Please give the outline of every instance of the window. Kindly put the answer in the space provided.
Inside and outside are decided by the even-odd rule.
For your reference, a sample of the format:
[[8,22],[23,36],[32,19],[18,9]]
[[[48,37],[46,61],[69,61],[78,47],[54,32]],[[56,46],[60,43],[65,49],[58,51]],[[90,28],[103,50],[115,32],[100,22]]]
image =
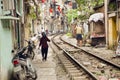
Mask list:
[[11,10],[15,9],[14,4],[14,0],[3,0],[3,9],[4,11]]
[[117,5],[116,0],[110,0],[110,1],[108,5],[108,11],[117,11]]

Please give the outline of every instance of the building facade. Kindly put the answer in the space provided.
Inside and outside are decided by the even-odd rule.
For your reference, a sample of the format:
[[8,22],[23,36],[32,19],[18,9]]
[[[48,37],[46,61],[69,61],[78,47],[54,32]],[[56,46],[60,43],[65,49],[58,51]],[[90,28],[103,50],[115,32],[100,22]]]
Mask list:
[[120,11],[120,0],[105,0],[105,20],[106,34],[106,39],[107,37],[106,41],[108,48],[113,49],[115,49],[117,45],[118,41],[120,41],[120,13],[119,15]]
[[23,0],[0,0],[0,80],[10,80],[12,76],[12,71],[13,67],[11,61],[13,57],[13,54],[11,53],[12,49],[14,49],[23,46],[21,45],[22,43],[22,37],[21,33],[22,27],[21,28],[22,23],[23,11]]

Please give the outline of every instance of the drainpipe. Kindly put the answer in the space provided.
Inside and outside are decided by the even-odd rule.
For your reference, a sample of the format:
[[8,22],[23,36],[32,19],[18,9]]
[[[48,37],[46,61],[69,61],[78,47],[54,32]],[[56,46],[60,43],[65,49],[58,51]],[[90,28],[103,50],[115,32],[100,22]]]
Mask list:
[[108,47],[108,13],[107,15],[108,7],[108,0],[104,0],[105,6],[105,29],[106,35],[105,33],[106,37],[106,47]]
[[34,20],[32,20],[32,29],[33,29],[32,33],[36,32],[35,31],[34,26]]

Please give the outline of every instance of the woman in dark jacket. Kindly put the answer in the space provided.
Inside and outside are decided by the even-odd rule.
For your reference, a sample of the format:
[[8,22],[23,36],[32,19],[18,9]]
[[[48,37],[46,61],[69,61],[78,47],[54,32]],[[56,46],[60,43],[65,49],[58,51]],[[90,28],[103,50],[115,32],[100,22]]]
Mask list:
[[39,47],[41,46],[42,59],[43,60],[47,60],[48,49],[48,45],[47,42],[51,42],[50,41],[46,35],[45,32],[42,32],[42,38],[41,36]]

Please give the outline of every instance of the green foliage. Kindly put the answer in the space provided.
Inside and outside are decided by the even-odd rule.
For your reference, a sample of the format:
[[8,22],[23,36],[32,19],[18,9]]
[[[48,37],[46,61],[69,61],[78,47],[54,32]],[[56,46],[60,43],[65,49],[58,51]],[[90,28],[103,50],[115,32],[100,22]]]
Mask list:
[[84,20],[88,18],[86,15],[80,15],[77,17],[81,20]]
[[70,33],[65,34],[70,37],[73,35]]
[[115,2],[111,2],[110,4],[109,2],[108,9],[110,11],[114,11],[118,8],[117,7]]
[[77,11],[79,10],[75,9],[73,10],[69,10],[66,15],[68,19],[69,24],[72,20],[73,19],[77,17],[78,17]]
[[34,19],[36,19],[36,15],[34,7],[31,7],[30,14],[28,15]]
[[38,10],[38,14],[42,13],[41,12],[39,8]]
[[82,12],[84,12],[84,14],[81,14],[79,17],[79,19],[83,20],[88,18],[90,15],[90,14],[94,12],[93,9],[93,7],[103,4],[104,0],[76,0],[76,1],[78,5],[78,10]]
[[33,13],[29,15],[34,19],[36,19],[36,15],[37,14]]
[[104,0],[76,0],[77,4],[78,2],[79,7],[82,7],[84,4],[84,7],[90,5],[94,7],[95,6],[96,6],[100,5],[104,3]]

